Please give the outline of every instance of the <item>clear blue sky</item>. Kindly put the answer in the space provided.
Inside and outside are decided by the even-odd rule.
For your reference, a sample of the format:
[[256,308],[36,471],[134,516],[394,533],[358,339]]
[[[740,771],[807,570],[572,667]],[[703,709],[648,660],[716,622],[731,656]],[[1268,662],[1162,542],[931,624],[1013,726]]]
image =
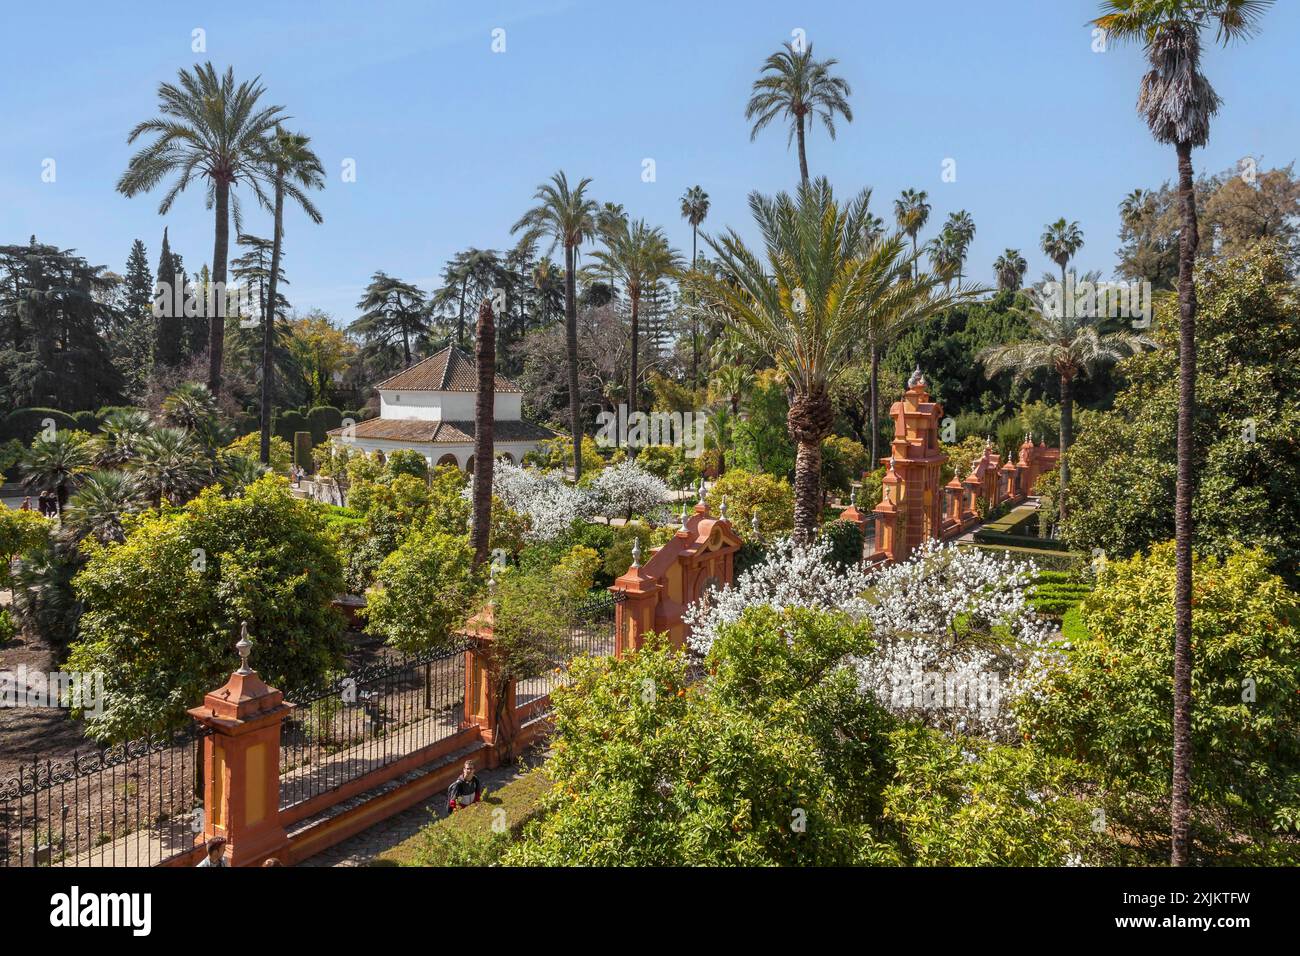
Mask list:
[[[892,223],[892,201],[905,186],[929,190],[935,223],[962,207],[978,224],[967,272],[991,282],[991,261],[1008,245],[1023,250],[1035,278],[1050,265],[1037,247],[1044,223],[1063,215],[1079,221],[1087,239],[1077,264],[1111,273],[1117,241],[1117,204],[1131,188],[1157,186],[1175,171],[1172,149],[1154,145],[1133,108],[1142,55],[1130,46],[1095,55],[1085,22],[1097,9],[1094,0],[1010,0],[994,5],[957,0],[833,3],[634,3],[567,0],[503,3],[360,2],[111,4],[7,4],[0,69],[0,242],[22,242],[32,234],[121,272],[132,239],[143,238],[155,263],[162,229],[155,195],[125,200],[113,188],[130,155],[126,132],[155,111],[157,84],[205,57],[245,78],[260,73],[269,96],[293,115],[290,127],[310,134],[331,178],[318,202],[326,221],[317,227],[291,212],[286,225],[286,268],[295,307],[322,307],[346,323],[370,274],[380,268],[430,289],[447,256],[468,246],[504,248],[537,183],[559,168],[593,178],[593,195],[665,227],[678,247],[689,253],[690,229],[679,217],[679,196],[697,183],[713,198],[706,231],[731,225],[752,236],[745,196],[794,186],[798,164],[780,129],[770,128],[751,144],[743,110],[759,64],[798,27],[805,31],[819,57],[833,56],[852,87],[853,124],[841,123],[836,142],[814,128],[809,141],[809,166],[844,191],[873,187],[875,211]],[[1205,68],[1225,102],[1208,147],[1194,154],[1198,169],[1219,170],[1253,154],[1268,168],[1300,158],[1295,78],[1300,4],[1285,1],[1267,12],[1262,35],[1247,45],[1207,51]],[[200,189],[191,188],[165,220],[190,271],[211,258],[212,224]],[[245,229],[269,236],[269,219],[249,202]],[[191,30],[206,30],[207,54],[191,52]],[[339,181],[344,158],[356,160],[357,182]],[[957,182],[940,180],[945,157],[957,160]],[[492,53],[492,29],[505,29],[506,53]],[[57,160],[56,183],[40,180],[45,158]],[[656,161],[657,181],[641,182],[644,158]]]

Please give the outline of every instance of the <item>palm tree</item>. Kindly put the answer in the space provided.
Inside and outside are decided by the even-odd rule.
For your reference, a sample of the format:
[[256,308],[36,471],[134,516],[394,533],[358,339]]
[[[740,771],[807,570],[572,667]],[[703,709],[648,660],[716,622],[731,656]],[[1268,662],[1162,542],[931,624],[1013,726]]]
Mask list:
[[92,440],[94,464],[103,468],[118,467],[129,464],[137,457],[139,444],[152,428],[152,423],[147,413],[138,409],[118,409],[108,414],[100,425],[100,431]]
[[799,51],[788,41],[783,49],[769,56],[761,69],[761,75],[753,84],[745,115],[752,122],[751,141],[755,139],[758,133],[779,116],[792,120],[788,141],[797,137],[801,183],[807,186],[809,179],[805,144],[806,124],[810,116],[820,118],[833,140],[836,136],[835,117],[838,112],[850,123],[853,117],[847,98],[851,93],[848,82],[830,73],[838,61],[834,59],[819,61],[813,59],[811,42]]
[[1154,346],[1154,341],[1125,331],[1102,335],[1098,329],[1096,317],[1072,315],[1073,310],[1056,308],[1048,303],[1052,297],[1037,289],[1026,291],[1030,300],[1028,337],[1020,341],[993,346],[982,351],[977,358],[984,364],[987,378],[1009,370],[1018,378],[1027,378],[1039,369],[1050,369],[1059,377],[1061,412],[1060,437],[1060,521],[1067,517],[1066,501],[1069,477],[1069,451],[1073,437],[1073,382],[1103,364],[1111,363],[1146,346]]
[[613,228],[605,237],[605,248],[594,253],[593,257],[613,274],[622,279],[627,291],[631,309],[631,346],[628,405],[630,414],[636,412],[638,407],[639,377],[638,367],[640,306],[643,293],[654,286],[661,277],[681,267],[680,256],[670,247],[662,230],[658,227],[650,228],[643,219],[630,222],[624,220]]
[[1159,4],[1122,0],[1106,0],[1096,25],[1118,40],[1143,42],[1151,67],[1141,80],[1137,106],[1157,142],[1174,145],[1180,174],[1178,192],[1182,218],[1179,252],[1179,390],[1175,519],[1175,595],[1174,742],[1171,799],[1171,866],[1187,865],[1190,847],[1192,503],[1194,488],[1192,424],[1195,414],[1195,320],[1197,305],[1193,272],[1199,241],[1191,149],[1207,144],[1211,120],[1221,101],[1200,69],[1200,38],[1203,30],[1213,25],[1217,41],[1225,44],[1252,36],[1271,0],[1163,0]]
[[959,273],[963,254],[959,238],[946,226],[942,233],[927,244],[926,249],[934,273],[940,276],[946,287],[950,285],[952,278]]
[[155,505],[180,503],[205,486],[213,473],[202,449],[189,432],[181,429],[164,427],[155,429],[142,444],[136,474],[141,490],[150,497]]
[[[706,218],[710,207],[709,195],[697,184],[689,188],[681,197],[681,216],[692,226],[692,250],[691,267],[695,268],[698,261],[698,229]],[[696,310],[691,310],[692,332],[692,388],[699,388],[699,340]]]
[[480,303],[476,333],[476,357],[477,387],[475,407],[475,467],[473,476],[471,542],[474,551],[473,566],[478,569],[488,558],[491,521],[491,509],[494,462],[494,446],[495,346],[496,336],[493,312],[490,300],[486,298]]
[[28,490],[56,492],[60,509],[67,503],[70,488],[76,483],[78,476],[90,466],[92,461],[92,448],[84,438],[72,431],[58,429],[52,434],[41,433],[23,453],[20,467],[24,474],[23,485]]
[[139,510],[142,504],[142,496],[135,475],[130,472],[115,470],[96,470],[87,473],[70,499],[65,514],[65,522],[81,537],[92,535],[102,543],[119,542],[126,540],[121,521],[124,515]]
[[721,366],[711,377],[712,390],[718,395],[724,397],[733,417],[738,417],[741,405],[753,385],[754,375],[751,369],[742,364],[730,362]]
[[1015,291],[1021,288],[1024,276],[1028,267],[1027,261],[1018,249],[1007,248],[994,262],[994,268],[997,279],[997,287],[999,291]]
[[867,228],[869,193],[864,191],[848,203],[838,204],[825,177],[799,188],[795,198],[785,193],[770,198],[754,192],[748,202],[764,241],[765,256],[750,250],[732,228],[718,240],[705,236],[727,277],[692,275],[704,301],[758,353],[768,355],[787,379],[792,395],[786,426],[797,447],[795,474],[795,533],[799,539],[810,542],[820,523],[821,443],[833,425],[834,411],[828,389],[849,363],[850,351],[864,327],[880,313],[900,322],[915,321],[967,298],[964,294],[938,293],[942,278],[925,273],[913,276],[913,258],[901,233],[873,241]]
[[163,401],[161,410],[163,422],[189,432],[212,454],[221,443],[217,401],[205,385],[194,382],[182,382]]
[[[167,82],[159,85],[159,116],[136,125],[127,139],[130,144],[144,134],[156,134],[156,138],[132,157],[116,188],[128,198],[151,190],[165,178],[175,173],[178,177],[160,203],[159,213],[165,215],[181,192],[197,177],[206,180],[207,208],[215,208],[215,232],[211,282],[226,285],[230,220],[232,213],[238,231],[241,223],[240,206],[233,187],[247,184],[263,199],[261,158],[265,139],[284,116],[280,106],[258,107],[264,91],[259,78],[236,85],[232,68],[219,76],[210,61],[191,70],[180,69],[177,86]],[[208,386],[214,395],[220,395],[226,310],[224,296],[218,294],[216,314],[209,316],[209,365]]]
[[914,260],[918,252],[917,241],[918,234],[928,221],[931,209],[926,191],[917,191],[909,188],[903,191],[899,199],[895,201],[895,218],[899,229],[911,238]]
[[578,350],[576,284],[577,251],[580,244],[596,232],[597,204],[585,194],[591,178],[584,178],[572,189],[564,172],[560,171],[553,175],[550,182],[541,184],[533,196],[537,204],[523,215],[512,227],[512,233],[522,229],[532,236],[550,235],[552,252],[556,245],[563,245],[565,256],[565,305],[570,421],[574,446],[575,478],[580,478],[582,471],[581,447],[582,427],[578,381]]
[[1059,266],[1061,273],[1061,296],[1065,295],[1067,264],[1083,245],[1083,235],[1077,222],[1068,222],[1064,217],[1047,226],[1040,240],[1042,251]]
[[310,148],[310,137],[286,131],[277,124],[274,136],[269,137],[265,145],[265,174],[272,183],[273,193],[272,204],[274,223],[270,269],[267,285],[267,308],[263,310],[263,350],[262,355],[260,459],[263,464],[269,464],[270,454],[272,389],[274,374],[274,336],[278,281],[281,266],[284,206],[286,196],[298,204],[314,223],[321,223],[322,216],[306,194],[306,190],[324,188],[324,171],[319,159]]
[[951,236],[951,242],[956,255],[957,281],[958,289],[960,289],[963,276],[962,269],[970,244],[973,240],[976,230],[973,219],[967,210],[960,210],[949,215],[943,231]]
[[217,461],[217,477],[225,494],[232,498],[242,495],[246,489],[270,471],[268,466],[242,454],[222,453]]

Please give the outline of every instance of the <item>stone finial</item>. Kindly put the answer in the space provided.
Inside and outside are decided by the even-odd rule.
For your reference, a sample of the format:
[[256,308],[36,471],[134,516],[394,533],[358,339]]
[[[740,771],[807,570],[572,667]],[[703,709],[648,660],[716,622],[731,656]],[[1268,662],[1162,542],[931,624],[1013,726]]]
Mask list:
[[719,519],[725,521],[727,520],[727,507],[726,496],[724,495],[721,500],[719,511]]
[[704,504],[705,502],[706,492],[705,481],[703,477],[701,477],[698,489],[698,504]]
[[856,507],[856,486],[851,486],[850,491],[850,507]]
[[754,534],[757,535],[760,533],[760,525],[758,512],[755,510],[752,515],[751,520],[751,527]]
[[631,551],[632,563],[631,567],[637,570],[640,566],[641,549],[639,536],[635,536]]
[[685,532],[689,530],[687,524],[687,509],[684,501],[680,513],[680,531]]
[[926,384],[924,375],[918,363],[908,380],[908,388],[912,388],[921,385]]
[[251,649],[253,645],[248,636],[248,624],[246,620],[241,623],[241,635],[240,639],[235,646],[241,662],[240,668],[235,673],[246,676],[254,672],[248,665],[248,660]]

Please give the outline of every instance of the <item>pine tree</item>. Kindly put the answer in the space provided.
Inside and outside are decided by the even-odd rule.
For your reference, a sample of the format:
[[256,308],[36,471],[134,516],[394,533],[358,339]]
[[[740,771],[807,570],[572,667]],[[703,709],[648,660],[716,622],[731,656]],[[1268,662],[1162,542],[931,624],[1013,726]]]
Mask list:
[[184,289],[174,289],[177,282],[184,283],[184,273],[179,257],[171,252],[167,229],[165,226],[160,254],[157,276],[157,282],[170,292],[161,304],[160,316],[157,323],[154,352],[156,368],[174,368],[180,364],[182,357],[182,326],[183,314],[177,307],[178,300],[183,301]]
[[122,374],[125,388],[128,394],[135,395],[142,391],[152,367],[155,332],[152,312],[153,292],[153,281],[144,243],[137,238],[133,243],[126,265],[124,288],[124,304],[121,325],[113,342],[114,363]]

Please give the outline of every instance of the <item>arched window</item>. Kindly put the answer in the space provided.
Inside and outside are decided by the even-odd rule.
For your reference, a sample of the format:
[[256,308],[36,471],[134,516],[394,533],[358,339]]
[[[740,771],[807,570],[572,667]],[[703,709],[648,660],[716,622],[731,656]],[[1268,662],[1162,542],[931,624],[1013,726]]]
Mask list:
[[450,466],[452,467],[459,468],[459,464],[458,460],[454,454],[448,453],[441,456],[436,463],[436,467]]

